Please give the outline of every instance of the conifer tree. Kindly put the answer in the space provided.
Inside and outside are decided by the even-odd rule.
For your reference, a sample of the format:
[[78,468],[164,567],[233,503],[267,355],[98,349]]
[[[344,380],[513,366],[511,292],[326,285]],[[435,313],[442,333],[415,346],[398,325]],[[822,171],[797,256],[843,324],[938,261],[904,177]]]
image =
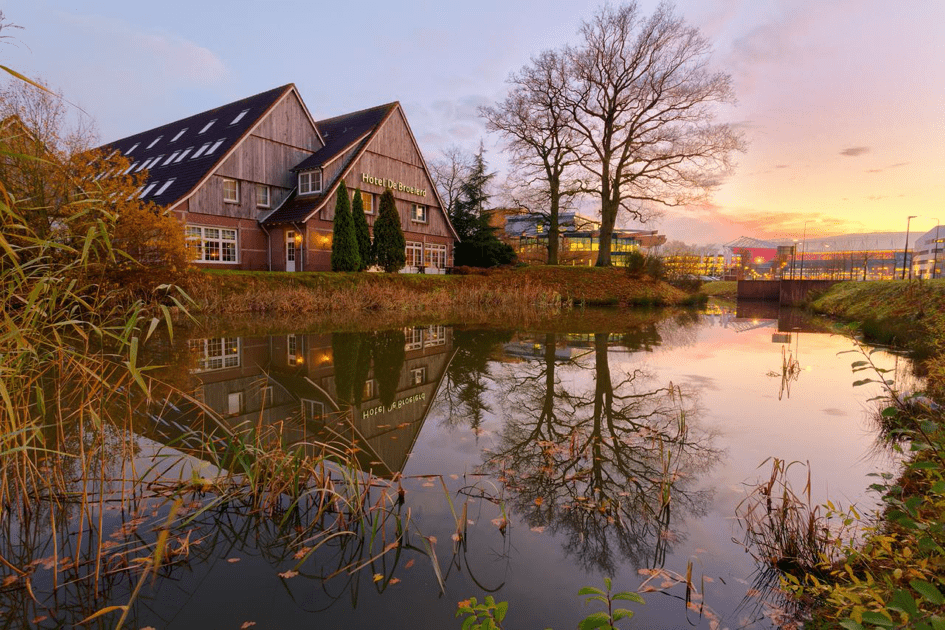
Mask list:
[[383,268],[385,272],[395,272],[401,269],[406,264],[405,238],[403,233],[399,214],[396,208],[395,200],[391,190],[386,188],[380,199],[378,218],[374,225],[374,250],[376,263]]
[[365,214],[362,193],[359,187],[355,192],[352,202],[352,213],[361,264],[359,270],[363,271],[374,264],[374,258],[370,234]]
[[359,271],[361,264],[354,224],[351,214],[349,197],[344,181],[341,181],[336,196],[336,202],[333,226],[333,237],[331,259],[331,270],[336,271]]

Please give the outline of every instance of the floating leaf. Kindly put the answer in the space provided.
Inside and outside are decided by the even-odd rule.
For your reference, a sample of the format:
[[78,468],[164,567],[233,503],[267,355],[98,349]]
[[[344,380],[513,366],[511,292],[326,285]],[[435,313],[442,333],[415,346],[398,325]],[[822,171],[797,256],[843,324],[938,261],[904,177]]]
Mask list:
[[235,563],[240,561],[241,559],[237,557],[230,557],[232,558],[228,558],[227,561],[229,563]]
[[246,630],[246,629],[256,625],[256,621],[246,621],[240,626],[241,630]]
[[298,575],[298,571],[289,570],[278,574],[281,578],[285,579],[289,579],[294,577]]

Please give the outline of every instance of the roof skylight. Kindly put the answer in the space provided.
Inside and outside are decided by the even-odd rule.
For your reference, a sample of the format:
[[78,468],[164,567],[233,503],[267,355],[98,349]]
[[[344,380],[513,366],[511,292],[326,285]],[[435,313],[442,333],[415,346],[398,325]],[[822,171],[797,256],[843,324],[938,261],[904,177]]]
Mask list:
[[208,155],[212,154],[225,140],[226,139],[221,139],[217,141],[216,141],[206,153]]
[[188,128],[184,128],[178,132],[172,139],[171,142],[175,142],[176,141],[186,132]]
[[198,134],[202,134],[209,130],[211,126],[215,123],[217,119],[213,119],[204,126]]
[[138,163],[137,162],[133,162],[129,167],[122,172],[122,176],[123,175],[127,174],[132,171]]
[[143,198],[148,195],[153,188],[157,185],[157,181],[153,183],[149,184],[141,193],[138,197],[139,199]]
[[162,165],[162,166],[166,166],[173,162],[180,152],[180,150],[176,150],[178,151],[174,151]]
[[197,149],[192,156],[192,159],[196,158],[200,156],[210,147],[211,143],[207,142],[198,149]]
[[249,111],[249,109],[244,109],[246,110],[241,111],[233,120],[230,124],[232,125],[238,123]]
[[138,147],[140,143],[135,143],[125,154],[125,155],[129,155]]
[[175,178],[171,178],[164,183],[154,194],[155,197],[160,195],[167,190],[175,180]]
[[175,163],[178,163],[185,159],[188,154],[192,151],[193,147],[187,147],[189,148],[185,149],[175,161]]
[[154,139],[147,147],[147,149],[149,149],[156,145],[161,139],[164,136],[162,135]]

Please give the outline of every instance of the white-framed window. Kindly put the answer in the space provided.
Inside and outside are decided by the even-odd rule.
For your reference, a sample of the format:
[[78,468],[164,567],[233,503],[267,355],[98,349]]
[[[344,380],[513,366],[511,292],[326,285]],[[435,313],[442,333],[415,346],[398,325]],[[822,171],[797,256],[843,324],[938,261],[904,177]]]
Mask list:
[[441,325],[428,326],[425,332],[425,336],[424,347],[430,347],[445,345],[446,343],[446,327]]
[[412,204],[411,220],[415,222],[427,223],[427,206],[419,204]]
[[231,263],[238,262],[238,230],[232,229],[188,225],[186,231],[188,246],[196,249],[195,261],[200,262]]
[[300,360],[297,338],[295,334],[286,335],[287,361],[288,365],[295,366],[300,363],[299,358]]
[[423,266],[423,244],[419,242],[406,242],[406,266],[411,267],[419,267]]
[[223,201],[229,203],[239,203],[239,185],[238,181],[233,179],[223,178]]
[[299,194],[309,194],[321,192],[322,188],[322,174],[320,170],[301,172],[298,179]]
[[236,337],[229,338],[214,338],[192,339],[188,341],[188,346],[195,359],[195,367],[194,372],[200,372],[223,369],[240,366],[240,338]]
[[244,412],[244,400],[243,391],[230,393],[228,395],[228,415],[238,415]]
[[446,268],[447,254],[447,249],[446,245],[440,244],[432,244],[428,243],[425,247],[425,263],[427,267],[442,269]]
[[256,203],[256,207],[267,208],[271,207],[271,200],[270,187],[266,185],[258,184],[255,187]]
[[416,386],[424,384],[426,381],[426,374],[427,372],[426,367],[418,367],[420,368],[411,369],[410,372],[409,382],[411,386]]
[[372,193],[363,191],[362,190],[361,194],[363,205],[364,212],[368,215],[372,215],[376,213],[376,209],[375,205],[377,196]]
[[418,350],[423,348],[423,336],[424,329],[420,327],[410,328],[405,329],[405,351],[409,351]]
[[305,422],[306,421],[310,422],[323,420],[326,415],[326,409],[325,404],[319,401],[308,399],[302,399],[302,404]]

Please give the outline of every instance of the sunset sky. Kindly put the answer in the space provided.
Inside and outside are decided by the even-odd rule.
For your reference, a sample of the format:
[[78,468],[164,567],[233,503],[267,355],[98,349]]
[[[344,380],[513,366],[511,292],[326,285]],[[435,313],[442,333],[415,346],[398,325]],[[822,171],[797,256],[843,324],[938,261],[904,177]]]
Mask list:
[[[507,168],[501,145],[488,135],[475,109],[503,98],[507,76],[543,50],[576,41],[577,28],[601,3],[579,0],[448,2],[178,2],[50,2],[43,0],[8,0],[2,9],[7,21],[22,26],[0,49],[0,62],[55,86],[96,121],[102,141],[113,140],[292,81],[317,119],[399,99],[427,158],[454,144],[474,151],[482,137],[492,166]],[[750,145],[733,174],[705,208],[669,209],[654,226],[671,238],[694,243],[725,242],[738,236],[797,237],[808,219],[810,232],[903,231],[911,214],[913,231],[924,232],[945,220],[945,1],[929,0],[901,3],[867,0],[761,2],[748,0],[679,0],[676,10],[714,42],[713,65],[732,74],[739,103],[719,115],[744,129]],[[657,2],[644,0],[640,7],[648,15]]]

